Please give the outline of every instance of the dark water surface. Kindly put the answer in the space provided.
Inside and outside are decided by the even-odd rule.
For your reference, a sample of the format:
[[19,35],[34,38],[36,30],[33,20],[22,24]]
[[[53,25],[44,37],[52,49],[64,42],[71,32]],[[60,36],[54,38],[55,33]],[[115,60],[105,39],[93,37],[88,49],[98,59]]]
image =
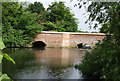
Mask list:
[[18,48],[14,49],[9,48],[7,49],[6,49],[2,52],[6,52],[15,60],[16,64],[13,64],[5,59],[3,59],[3,63],[2,68],[3,72],[8,74],[12,79],[83,79],[82,75],[80,71],[74,68],[74,65],[80,63],[82,59],[82,57],[85,53],[85,50],[81,49],[73,48],[45,48],[45,50],[35,49],[30,49],[26,48],[22,49]]

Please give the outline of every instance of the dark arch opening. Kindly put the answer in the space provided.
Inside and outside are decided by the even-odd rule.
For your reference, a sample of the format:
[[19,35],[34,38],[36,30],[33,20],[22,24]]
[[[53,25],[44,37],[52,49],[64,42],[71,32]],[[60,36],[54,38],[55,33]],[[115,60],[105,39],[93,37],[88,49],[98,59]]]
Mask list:
[[32,42],[32,47],[35,48],[43,48],[47,45],[43,42],[41,41],[37,41],[33,43]]
[[83,48],[83,43],[81,43],[76,46],[79,48]]

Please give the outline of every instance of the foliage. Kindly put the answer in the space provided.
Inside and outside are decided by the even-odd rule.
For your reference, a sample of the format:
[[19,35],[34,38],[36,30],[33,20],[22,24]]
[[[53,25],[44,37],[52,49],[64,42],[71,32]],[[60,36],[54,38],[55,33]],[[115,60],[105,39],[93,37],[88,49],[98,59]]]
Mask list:
[[56,25],[51,22],[49,22],[43,26],[45,26],[44,30],[46,31],[55,30],[56,30]]
[[2,37],[4,42],[7,47],[12,47],[23,44],[25,40],[22,39],[25,39],[25,36],[21,35],[23,34],[23,31],[19,30],[18,31],[14,29],[12,28],[14,27],[8,26],[6,27],[10,28],[5,30],[3,27],[3,36]]
[[57,27],[54,23],[50,22],[46,23],[48,24],[44,24],[45,27],[44,28],[45,31],[64,31],[64,29],[60,27]]
[[34,3],[29,4],[28,9],[27,7],[26,11],[30,11],[30,12],[38,14],[37,15],[37,19],[38,17],[37,23],[41,24],[46,22],[46,18],[47,12],[44,7],[42,3],[38,2],[34,2]]
[[30,42],[34,40],[33,39],[34,35],[38,34],[41,30],[54,31],[77,31],[77,20],[78,19],[74,18],[74,14],[71,13],[69,8],[65,6],[63,2],[53,2],[46,11],[42,3],[38,2],[31,3],[28,7],[29,8],[25,8],[23,7],[24,5],[20,3],[16,2],[2,2],[2,21],[2,29],[3,36],[2,36],[4,44],[7,46],[5,47],[27,47],[31,45]]
[[104,24],[103,25],[100,29],[100,32],[103,33],[110,34],[110,23],[106,23]]
[[48,13],[47,16],[47,20],[53,23],[58,27],[63,29],[65,29],[60,31],[76,31],[77,29],[77,20],[78,19],[74,18],[74,14],[71,13],[69,8],[65,6],[63,2],[53,2],[51,6],[50,4],[49,7],[47,9]]
[[[12,62],[14,64],[15,64],[14,60],[10,57],[8,57],[10,56],[6,54],[2,54],[0,51],[0,64],[2,61],[3,57],[4,57],[8,60]],[[5,46],[3,42],[1,37],[0,40],[0,50],[2,50],[6,47]]]
[[82,71],[83,75],[91,76],[95,76],[99,77],[98,76],[103,79],[107,79],[111,80],[116,81],[120,80],[120,76],[118,76],[120,72],[120,67],[119,62],[120,64],[119,56],[120,56],[119,54],[120,50],[119,52],[117,47],[116,49],[116,43],[112,37],[113,36],[111,36],[106,38],[101,42],[99,42],[96,46],[96,48],[91,51],[93,52],[87,53],[86,54],[82,62],[80,65],[76,66],[78,68]]
[[17,30],[21,30],[24,31],[24,32],[26,35],[31,37],[35,35],[41,31],[42,29],[42,25],[37,24],[37,20],[38,20],[37,14],[33,13],[31,13],[27,11],[28,12],[25,12],[22,14],[16,27]]
[[2,38],[0,38],[0,48],[1,50],[5,48],[5,46],[2,41]]
[[36,13],[32,13],[28,11],[25,11],[19,3],[15,2],[2,2],[3,6],[3,10],[2,14],[3,14],[2,18],[4,22],[1,23],[3,23],[2,25],[2,29],[3,37],[2,35],[3,41],[7,47],[25,47],[29,46],[31,41],[33,40],[33,36],[40,32],[42,29],[42,25],[40,25],[37,23],[38,17]]
[[8,26],[9,25],[13,26],[17,24],[18,20],[20,17],[23,11],[21,4],[20,6],[18,2],[2,2],[2,24],[4,24],[4,26]]
[[[99,22],[98,24],[103,24],[103,27],[101,29],[103,33],[104,31],[107,35],[105,39],[97,44],[95,49],[92,50],[92,52],[88,53],[85,55],[83,60],[81,64],[77,66],[82,72],[84,75],[89,76],[98,76],[100,78],[107,79],[105,80],[119,81],[120,79],[120,59],[120,27],[120,2],[93,2],[88,6],[87,10],[90,14],[88,21],[93,21],[95,20]],[[97,25],[96,23],[94,27],[97,27]],[[84,5],[87,3],[83,3]]]
[[[90,21],[94,21],[95,20],[99,22],[98,24],[102,24],[109,23],[109,29],[110,35],[111,33],[115,35],[119,35],[120,31],[120,26],[119,28],[120,22],[119,23],[120,19],[120,16],[119,18],[120,15],[119,16],[120,11],[119,9],[120,7],[120,2],[111,2],[113,3],[107,2],[93,2],[88,6],[87,11],[90,12],[90,15],[88,20]],[[94,27],[97,27],[97,25],[96,23]]]
[[21,16],[18,21],[18,23],[15,27],[15,29],[20,29],[25,30],[25,26],[33,25],[37,19],[36,16],[36,14],[32,13],[31,14],[28,10],[27,12],[23,12]]
[[42,3],[38,2],[34,2],[34,4],[31,3],[26,10],[31,11],[33,13],[38,13],[39,14],[45,11],[45,9]]
[[[15,62],[8,54],[4,54],[0,52],[0,63],[2,63],[2,61],[3,57],[10,61],[14,64],[15,64]],[[11,79],[6,75],[8,74],[4,74],[0,72],[0,81],[4,79]],[[2,42],[2,38],[0,38],[0,50],[4,49],[5,47],[4,43]]]
[[1,75],[0,80],[1,81],[5,79],[10,79],[7,74],[2,74],[0,71],[0,77]]

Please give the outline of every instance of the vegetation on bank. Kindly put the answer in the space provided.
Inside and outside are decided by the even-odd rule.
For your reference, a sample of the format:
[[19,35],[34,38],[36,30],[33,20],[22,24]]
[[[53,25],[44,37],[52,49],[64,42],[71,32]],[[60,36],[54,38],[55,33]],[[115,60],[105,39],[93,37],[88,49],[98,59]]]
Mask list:
[[65,6],[63,2],[53,2],[46,10],[43,5],[43,4],[39,2],[35,2],[28,5],[23,4],[16,2],[2,2],[2,26],[1,25],[0,27],[2,27],[2,36],[3,41],[7,48],[8,47],[25,47],[30,46],[30,42],[33,41],[34,35],[38,34],[39,33],[43,30],[44,31],[57,31],[64,32],[68,31],[69,32],[73,32],[77,31],[77,20],[78,19],[74,18],[74,14],[71,13],[69,8]]
[[[95,20],[98,21],[99,24],[103,24],[103,27],[101,28],[101,32],[103,32],[107,34],[109,36],[107,36],[101,41],[98,42],[100,43],[97,43],[95,49],[94,48],[91,52],[87,52],[83,58],[83,60],[81,64],[75,66],[83,73],[83,75],[87,77],[90,76],[98,78],[107,80],[107,81],[111,80],[112,81],[119,81],[120,79],[120,2],[93,2],[88,6],[87,11],[90,13],[89,18],[88,20],[93,21]],[[97,25],[96,23],[94,27],[98,26]],[[80,6],[83,3],[79,3]],[[84,3],[84,6],[86,6],[86,3]]]
[[38,17],[36,13],[31,13],[30,11],[26,11],[22,8],[22,4],[21,6],[18,2],[2,2],[2,38],[4,43],[6,47],[22,47],[29,46],[30,42],[31,41],[33,40],[33,36],[41,31],[42,27],[42,25],[41,25],[36,22],[38,19]]

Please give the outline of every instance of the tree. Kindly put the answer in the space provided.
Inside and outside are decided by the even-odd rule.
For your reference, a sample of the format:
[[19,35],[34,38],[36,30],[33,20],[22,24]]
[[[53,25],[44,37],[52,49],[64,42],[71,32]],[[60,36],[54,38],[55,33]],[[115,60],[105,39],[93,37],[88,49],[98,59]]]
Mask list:
[[38,17],[36,13],[32,13],[29,11],[25,11],[22,7],[21,5],[16,2],[5,2],[1,3],[3,4],[3,12],[2,12],[3,14],[2,19],[4,20],[2,26],[2,28],[3,32],[2,30],[3,37],[2,35],[3,41],[7,47],[25,47],[29,46],[31,41],[33,41],[33,36],[40,32],[42,28],[42,25],[40,25],[37,23]]
[[[15,39],[16,35],[15,37],[15,32],[19,33],[19,31],[17,32],[14,28],[18,23],[19,18],[20,18],[24,10],[23,10],[21,5],[19,3],[15,2],[2,2],[2,36],[3,42],[4,42],[6,46],[14,46],[17,39],[16,37]],[[22,34],[21,34],[17,36],[22,36]]]
[[101,28],[100,27],[100,32],[103,33],[110,34],[110,23],[107,23],[103,24]]
[[46,16],[47,12],[44,7],[42,3],[38,2],[34,2],[34,3],[29,4],[28,9],[27,7],[26,11],[30,11],[30,12],[38,14],[37,15],[37,19],[38,17],[37,23],[42,24],[46,22]]
[[[109,2],[93,2],[88,6],[87,10],[90,14],[88,20],[91,21],[98,21],[98,23],[97,25],[96,23],[94,27],[97,27],[98,24],[103,24],[108,23],[109,23],[109,33],[110,35],[113,34],[116,40],[117,43],[119,43],[115,45],[119,45],[120,43],[120,9],[119,11],[120,6],[120,2],[111,2],[113,3]],[[85,2],[84,4],[86,4]]]
[[78,27],[77,23],[77,19],[75,17],[74,19],[74,14],[71,13],[69,8],[65,6],[63,2],[53,2],[51,6],[50,4],[47,10],[48,11],[47,20],[55,24],[55,25],[64,29],[64,31],[76,31],[77,29],[77,25]]
[[[88,11],[90,13],[89,17],[87,21],[98,21],[98,24],[97,23],[93,26],[96,27],[98,26],[96,25],[101,24],[110,23],[110,31],[109,29],[110,33],[111,34],[118,35],[120,32],[120,27],[119,29],[120,22],[119,24],[120,18],[119,19],[120,13],[119,15],[120,12],[119,7],[120,9],[120,2],[111,2],[113,3],[107,2],[92,2],[87,8],[87,13]],[[87,3],[84,3],[85,6]],[[80,6],[80,4],[79,2],[80,7],[82,4]]]
[[[96,76],[103,79],[116,81],[120,80],[120,75],[119,77],[120,69],[120,51],[120,1],[116,2],[93,2],[88,6],[87,11],[90,13],[88,21],[93,21],[95,20],[99,22],[97,25],[96,23],[94,27],[97,27],[98,24],[103,24],[102,30],[106,32],[104,33],[107,33],[107,35],[104,40],[100,41],[93,50],[85,55],[83,60],[81,64],[77,66],[82,72],[84,75],[91,76]],[[78,4],[81,6],[81,3]],[[84,5],[87,3],[83,3]],[[95,68],[96,67],[98,68]]]
[[59,27],[57,26],[53,23],[51,22],[47,22],[49,23],[44,24],[44,30],[47,31],[64,31],[64,28]]
[[23,12],[22,6],[17,2],[2,2],[2,24],[4,24],[4,26],[9,26],[7,25],[15,26],[17,24],[18,20]]
[[34,2],[34,4],[31,3],[26,10],[31,11],[33,13],[39,13],[37,14],[42,13],[46,10],[45,9],[42,3],[38,2]]

